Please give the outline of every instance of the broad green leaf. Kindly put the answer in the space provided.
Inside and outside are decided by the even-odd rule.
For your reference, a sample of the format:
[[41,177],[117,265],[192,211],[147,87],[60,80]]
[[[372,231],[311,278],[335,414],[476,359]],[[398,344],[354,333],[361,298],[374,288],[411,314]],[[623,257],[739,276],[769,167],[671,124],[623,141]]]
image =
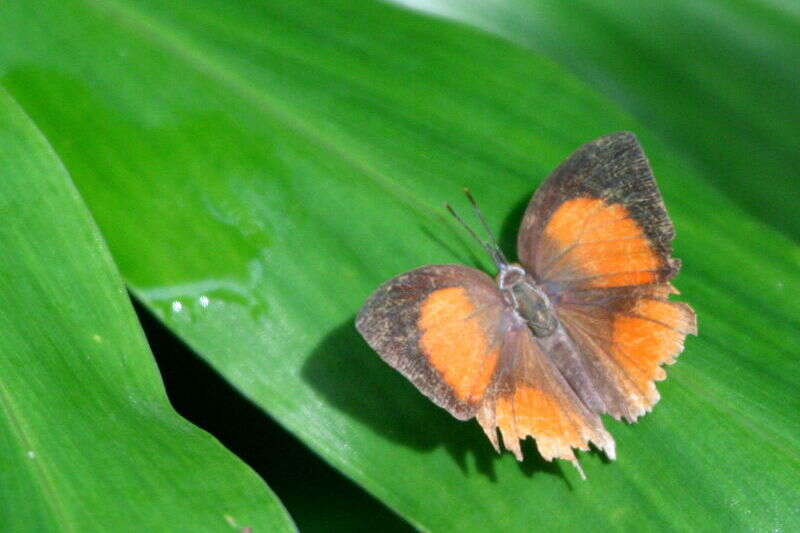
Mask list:
[[[748,213],[681,155],[668,149],[657,137],[554,65],[518,45],[460,25],[427,18],[386,4],[365,1],[256,3],[206,0],[184,8],[167,2],[85,0],[18,4],[0,20],[0,76],[46,133],[78,184],[134,293],[234,385],[329,461],[419,527],[436,530],[598,529],[791,529],[800,523],[796,488],[800,471],[796,316],[800,253],[796,244]],[[523,204],[548,172],[582,142],[619,129],[635,129],[648,151],[678,231],[676,254],[686,265],[676,284],[698,311],[701,335],[688,341],[686,352],[660,387],[663,401],[638,425],[607,422],[618,443],[618,460],[610,464],[594,453],[582,455],[589,482],[581,482],[570,465],[543,463],[530,445],[522,465],[507,454],[497,457],[475,423],[459,423],[431,404],[373,354],[353,329],[353,317],[369,293],[388,277],[426,263],[459,262],[488,268],[488,262],[444,212],[444,201],[457,202],[463,186],[471,187],[510,254]]]
[[238,531],[247,526],[270,531],[290,531],[295,528],[279,501],[256,475],[212,437],[179,417],[169,405],[153,360],[130,305],[125,289],[98,231],[62,165],[43,136],[4,91],[0,90],[0,206],[4,221],[0,231],[0,302],[0,332],[0,496],[0,531]]
[[797,241],[800,237],[800,217],[795,215],[799,199],[796,170],[800,164],[800,99],[796,91],[800,84],[800,70],[796,65],[800,52],[800,3],[754,0],[672,0],[665,2],[586,0],[504,0],[485,2],[466,0],[394,0],[401,4],[467,22],[542,52],[565,65],[620,104],[687,156],[710,182],[747,211]]

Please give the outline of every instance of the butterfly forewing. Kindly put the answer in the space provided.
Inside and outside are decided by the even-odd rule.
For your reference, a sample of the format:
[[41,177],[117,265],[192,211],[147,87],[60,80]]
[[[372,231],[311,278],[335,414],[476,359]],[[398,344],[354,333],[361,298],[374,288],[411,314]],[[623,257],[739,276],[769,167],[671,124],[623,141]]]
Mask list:
[[384,284],[370,297],[357,318],[357,329],[386,362],[407,377],[422,393],[460,419],[472,418],[492,380],[500,361],[500,348],[509,310],[494,280],[481,271],[458,265],[431,265],[416,269],[396,277]]
[[550,287],[570,289],[625,286],[668,281],[677,271],[680,263],[670,258],[674,228],[668,216],[647,160],[637,140],[631,133],[621,132],[604,137],[583,146],[558,167],[537,191],[527,209],[518,236],[518,252],[520,260],[539,280],[546,281]]

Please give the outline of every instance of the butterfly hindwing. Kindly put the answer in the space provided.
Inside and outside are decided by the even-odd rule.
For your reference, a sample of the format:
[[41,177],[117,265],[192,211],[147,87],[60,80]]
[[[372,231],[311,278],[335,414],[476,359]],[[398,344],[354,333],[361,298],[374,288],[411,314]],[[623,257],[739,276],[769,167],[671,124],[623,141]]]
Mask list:
[[391,279],[374,292],[357,317],[357,329],[386,362],[404,375],[425,395],[459,419],[472,418],[492,380],[500,359],[501,337],[507,309],[496,283],[482,271],[458,265],[431,265],[416,269]]
[[661,364],[671,364],[682,351],[685,335],[697,333],[695,313],[687,303],[670,301],[666,298],[674,289],[667,284],[588,290],[564,295],[558,306],[559,318],[585,359],[587,367],[596,378],[593,383],[605,402],[604,412],[632,422],[650,410],[660,397],[654,383],[667,377]]
[[598,415],[586,407],[534,338],[529,328],[522,323],[509,328],[505,335],[501,352],[501,365],[481,407],[477,413],[477,418],[493,445],[498,448],[497,429],[502,436],[504,447],[513,452],[518,459],[522,460],[520,441],[532,435],[542,457],[547,460],[558,458],[572,461],[578,466],[573,448],[588,450],[590,442],[607,454],[611,459],[615,458],[615,444],[613,438],[604,428]]

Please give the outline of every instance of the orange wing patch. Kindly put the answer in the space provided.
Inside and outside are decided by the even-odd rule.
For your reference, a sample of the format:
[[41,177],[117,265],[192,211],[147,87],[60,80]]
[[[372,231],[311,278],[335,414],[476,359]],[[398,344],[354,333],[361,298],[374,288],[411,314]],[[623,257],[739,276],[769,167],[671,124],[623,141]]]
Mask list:
[[542,391],[529,387],[520,387],[509,398],[499,398],[496,407],[496,423],[502,435],[505,447],[514,453],[518,460],[522,460],[520,441],[530,435],[535,437],[537,447],[542,457],[548,460],[558,458],[575,461],[574,448],[588,450],[588,441],[581,436],[579,427],[553,397],[549,396]]
[[682,350],[686,335],[697,333],[696,316],[688,304],[662,299],[675,290],[668,284],[652,286],[650,295],[633,299],[623,307],[616,310],[606,310],[603,304],[566,304],[560,308],[560,317],[575,340],[585,353],[590,364],[596,367],[599,374],[608,377],[610,387],[621,393],[620,399],[608,398],[610,402],[607,412],[618,419],[622,417],[632,423],[651,409],[660,398],[654,382],[665,379],[666,374],[661,365],[673,363]]
[[572,461],[583,475],[573,449],[588,450],[590,441],[606,453],[609,458],[615,459],[615,442],[603,426],[598,415],[588,410],[553,364],[536,343],[528,329],[511,330],[503,348],[503,360],[516,362],[514,367],[506,367],[498,378],[498,387],[484,399],[476,414],[476,418],[495,448],[499,451],[497,431],[499,429],[504,447],[513,453],[518,460],[524,460],[520,444],[529,436],[534,438],[539,452],[543,458],[549,461],[557,458]]
[[654,382],[666,379],[666,374],[661,365],[674,363],[676,356],[682,352],[685,336],[697,333],[695,314],[683,303],[652,299],[640,299],[629,313],[615,315],[613,323],[612,338],[612,357],[638,390],[644,397],[644,408],[648,411],[660,398]]
[[499,355],[499,345],[494,347],[481,322],[480,310],[475,308],[465,288],[461,287],[451,287],[432,292],[422,304],[420,309],[419,326],[422,332],[420,343],[421,350],[459,400],[470,403],[479,401],[490,383],[496,367]]
[[577,198],[563,203],[552,216],[545,229],[545,233],[551,238],[567,247],[572,243],[579,241],[585,226],[586,219],[601,208],[603,204],[602,200],[593,198]]
[[[544,230],[544,234],[554,245],[554,257],[548,258],[538,274],[542,277],[554,281],[572,281],[585,280],[588,287],[606,288],[657,282],[657,270],[663,266],[663,261],[658,252],[653,249],[639,224],[631,217],[629,211],[621,204],[607,204],[599,198],[577,198],[563,203],[553,215]],[[557,273],[554,277],[547,276],[549,272],[562,270],[568,274],[561,279]]]

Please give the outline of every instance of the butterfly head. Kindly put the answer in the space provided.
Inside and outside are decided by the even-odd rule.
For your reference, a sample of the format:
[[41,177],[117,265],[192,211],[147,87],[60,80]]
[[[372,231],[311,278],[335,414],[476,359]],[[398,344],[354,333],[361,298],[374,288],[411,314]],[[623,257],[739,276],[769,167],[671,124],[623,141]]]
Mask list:
[[551,303],[548,297],[531,276],[522,266],[516,263],[509,263],[500,248],[490,228],[470,191],[465,189],[466,194],[488,236],[488,240],[484,241],[476,233],[455,211],[448,203],[447,209],[484,248],[491,257],[500,271],[497,277],[497,282],[508,304],[514,308],[521,323],[526,324],[537,337],[545,337],[551,335],[557,327],[557,320]]

